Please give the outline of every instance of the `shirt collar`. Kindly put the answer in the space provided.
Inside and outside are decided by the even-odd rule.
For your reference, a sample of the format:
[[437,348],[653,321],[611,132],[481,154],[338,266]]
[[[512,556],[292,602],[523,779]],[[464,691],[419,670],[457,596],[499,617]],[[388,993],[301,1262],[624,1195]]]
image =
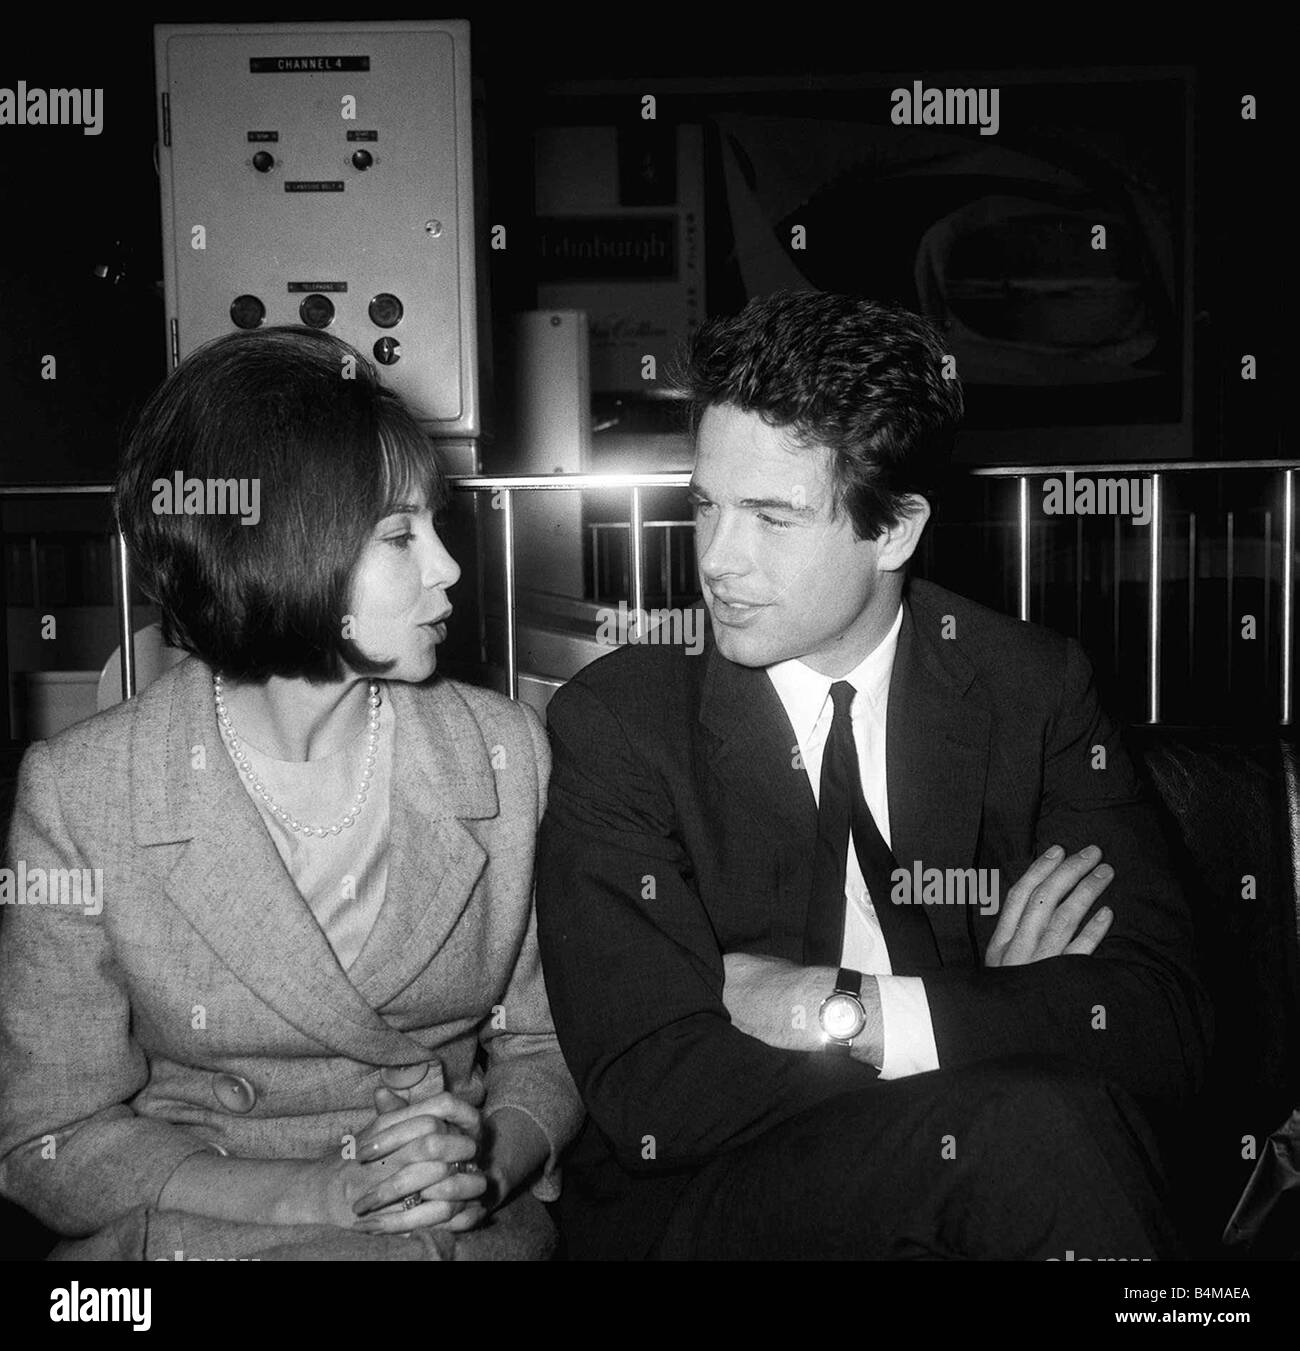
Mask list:
[[884,639],[855,667],[845,675],[834,679],[814,671],[800,659],[788,659],[765,669],[782,702],[801,742],[810,735],[825,704],[831,685],[839,680],[846,680],[862,695],[873,712],[880,712],[885,706],[902,620],[903,611],[901,601],[894,620]]

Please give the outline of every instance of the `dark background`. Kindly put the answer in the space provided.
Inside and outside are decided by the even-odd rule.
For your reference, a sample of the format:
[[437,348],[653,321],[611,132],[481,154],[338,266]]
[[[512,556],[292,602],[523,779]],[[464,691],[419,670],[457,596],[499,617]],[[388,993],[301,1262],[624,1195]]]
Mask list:
[[[801,6],[775,22],[741,10],[725,21],[708,12],[636,6],[590,10],[473,5],[447,8],[447,15],[471,20],[474,73],[483,94],[488,215],[485,222],[506,222],[525,246],[487,254],[494,347],[505,330],[503,317],[536,304],[537,265],[533,254],[532,129],[548,119],[546,88],[566,80],[705,76],[793,76],[815,90],[819,76],[889,71],[1104,68],[1191,65],[1195,76],[1192,230],[1195,238],[1193,448],[1199,458],[1265,458],[1288,454],[1279,373],[1283,311],[1290,309],[1291,251],[1282,236],[1294,158],[1283,59],[1267,32],[1200,31],[1181,21],[1143,31],[1128,13],[1121,24],[1071,13],[1065,32],[1051,27],[1052,10],[1038,10],[1032,22],[1004,16],[980,28],[927,10],[911,25],[879,18],[875,7],[833,19]],[[104,87],[105,128],[97,138],[73,128],[0,128],[5,164],[0,230],[0,481],[103,479],[112,472],[120,427],[164,373],[159,208],[153,156],[155,128],[151,25],[156,21],[221,22],[356,19],[359,12],[200,12],[28,22],[0,54],[0,85]],[[1257,355],[1263,378],[1249,385],[1237,376],[1243,351]],[[39,355],[59,353],[58,387],[39,378]],[[1258,96],[1259,121],[1243,123],[1237,112],[1244,91]],[[427,17],[425,9],[386,9],[386,18]],[[672,100],[661,100],[661,117],[673,117]],[[1139,141],[1145,130],[1138,116],[1130,134]]]

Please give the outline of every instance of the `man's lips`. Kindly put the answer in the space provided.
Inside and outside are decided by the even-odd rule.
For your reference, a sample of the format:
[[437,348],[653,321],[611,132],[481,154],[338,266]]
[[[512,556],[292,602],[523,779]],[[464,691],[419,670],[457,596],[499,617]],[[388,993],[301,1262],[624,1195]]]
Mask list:
[[713,617],[726,625],[737,626],[744,624],[755,618],[762,609],[766,608],[765,603],[757,603],[723,598],[716,593],[711,593]]

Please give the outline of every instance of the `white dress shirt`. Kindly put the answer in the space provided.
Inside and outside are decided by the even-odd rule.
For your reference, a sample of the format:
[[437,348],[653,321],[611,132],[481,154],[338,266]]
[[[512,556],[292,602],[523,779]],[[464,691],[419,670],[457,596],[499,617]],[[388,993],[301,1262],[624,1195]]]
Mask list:
[[[894,976],[884,936],[850,836],[845,879],[846,907],[844,942],[840,965],[877,977],[883,1025],[884,1049],[881,1079],[894,1079],[939,1068],[928,999],[921,976]],[[886,725],[889,684],[902,620],[901,604],[890,631],[873,651],[842,679],[855,686],[851,717],[864,798],[886,843],[891,845],[886,772]],[[835,712],[829,690],[835,682],[795,658],[766,669],[790,720],[815,799],[819,800],[822,757]]]

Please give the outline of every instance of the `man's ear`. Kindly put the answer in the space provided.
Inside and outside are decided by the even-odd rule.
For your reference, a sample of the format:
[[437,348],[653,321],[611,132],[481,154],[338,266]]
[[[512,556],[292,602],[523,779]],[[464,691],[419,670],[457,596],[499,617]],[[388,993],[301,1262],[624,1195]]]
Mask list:
[[877,565],[879,570],[892,572],[900,570],[910,560],[918,545],[931,514],[930,503],[920,494],[910,494],[903,499],[900,506],[898,523],[887,528],[877,541],[878,546]]

